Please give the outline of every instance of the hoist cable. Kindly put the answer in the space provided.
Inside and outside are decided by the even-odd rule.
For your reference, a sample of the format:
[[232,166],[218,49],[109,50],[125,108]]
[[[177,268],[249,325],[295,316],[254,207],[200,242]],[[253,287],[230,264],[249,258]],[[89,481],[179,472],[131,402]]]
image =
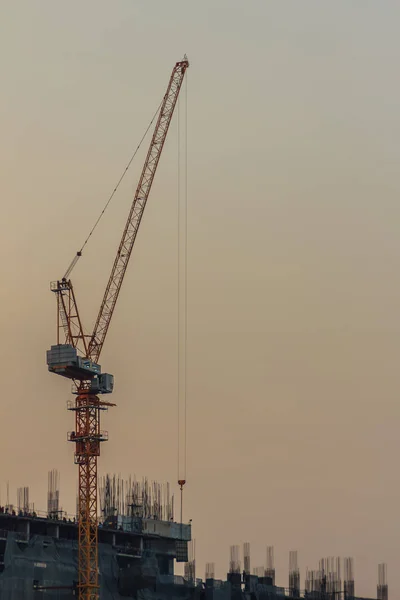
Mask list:
[[185,478],[186,480],[187,451],[187,335],[187,266],[188,216],[188,188],[187,165],[187,156],[188,152],[187,147],[187,87],[188,84],[186,76],[185,85],[185,153],[184,176],[184,192],[185,214],[185,224],[184,267],[184,315],[185,319],[184,326],[184,354],[185,358],[184,367],[184,468]]
[[[182,120],[184,124],[184,136],[181,135],[181,121],[180,105],[178,100],[178,123],[177,127],[178,145],[178,255],[178,288],[177,292],[178,300],[178,380],[177,385],[178,391],[178,482],[185,484],[186,479],[187,457],[187,340],[188,336],[187,331],[187,251],[188,229],[187,199],[188,195],[187,160],[187,78],[185,84],[185,114]],[[183,152],[181,157],[181,146],[183,140],[184,145]]]
[[[181,276],[181,266],[180,262],[181,254],[181,212],[180,189],[180,98],[178,98],[177,107],[177,209],[178,229],[177,252],[177,310],[178,314],[177,331],[177,388],[178,432],[177,446],[178,444],[177,478],[178,482],[182,479],[181,474],[181,288],[180,284]],[[181,494],[181,512],[182,510],[182,492]]]

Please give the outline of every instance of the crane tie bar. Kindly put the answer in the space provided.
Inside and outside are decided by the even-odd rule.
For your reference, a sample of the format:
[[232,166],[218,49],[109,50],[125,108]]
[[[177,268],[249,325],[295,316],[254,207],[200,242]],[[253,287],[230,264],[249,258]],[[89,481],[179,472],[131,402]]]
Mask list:
[[112,192],[89,234],[85,240],[80,250],[78,250],[64,275],[63,279],[67,280],[82,254],[84,249],[95,230],[123,180],[143,142],[159,111],[163,101],[163,99],[159,105],[143,135],[135,151],[129,161]]

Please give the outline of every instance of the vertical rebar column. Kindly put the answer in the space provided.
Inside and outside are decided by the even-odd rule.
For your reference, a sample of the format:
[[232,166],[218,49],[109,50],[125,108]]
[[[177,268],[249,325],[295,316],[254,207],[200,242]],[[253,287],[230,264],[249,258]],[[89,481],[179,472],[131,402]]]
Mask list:
[[58,516],[59,512],[59,472],[54,469],[48,472],[48,490],[47,511],[49,516]]
[[250,547],[250,543],[246,542],[243,546],[244,569],[244,571],[246,575],[250,575]]
[[289,551],[289,586],[290,594],[296,598],[300,597],[300,574],[299,570],[298,565],[297,551]]
[[232,573],[240,573],[241,568],[240,559],[240,549],[238,545],[234,545],[230,546],[230,563],[229,572]]
[[188,560],[184,566],[184,576],[186,580],[190,582],[195,583],[196,579],[196,571],[195,548],[195,540],[191,540],[188,545]]
[[205,579],[214,579],[215,577],[215,563],[206,563],[205,575]]
[[388,600],[388,595],[387,572],[387,566],[384,562],[378,565],[378,577],[377,596],[378,600]]
[[272,579],[272,585],[275,585],[275,577],[274,556],[274,547],[272,546],[267,546],[266,564],[266,568],[265,575],[270,578]]
[[334,582],[332,591],[335,598],[335,600],[342,600],[342,586],[341,571],[342,573],[341,565],[341,561],[340,557],[336,557],[335,568],[336,566],[333,576]]
[[344,596],[345,600],[349,598],[353,598],[355,595],[354,569],[353,562],[353,557],[346,557],[344,560]]

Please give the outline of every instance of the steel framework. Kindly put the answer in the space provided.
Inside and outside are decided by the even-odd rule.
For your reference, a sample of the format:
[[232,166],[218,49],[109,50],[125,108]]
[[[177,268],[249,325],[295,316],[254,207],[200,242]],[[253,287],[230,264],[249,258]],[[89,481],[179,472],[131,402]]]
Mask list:
[[[52,284],[51,288],[57,295],[58,316],[57,331],[57,344],[70,344],[78,350],[80,355],[96,363],[100,356],[126,271],[169,128],[185,74],[189,64],[186,58],[175,64],[160,109],[157,121],[136,191],[92,334],[87,336],[84,332],[71,280],[65,278]],[[79,469],[78,516],[79,530],[78,575],[79,599],[84,600],[99,600],[98,570],[97,507],[97,459],[100,454],[100,443],[107,440],[108,434],[100,430],[100,411],[116,405],[101,400],[91,389],[91,380],[75,381],[76,391],[76,401],[68,407],[75,412],[75,431],[68,434],[68,439],[75,444],[75,461]],[[79,251],[72,264],[74,265],[81,254]]]
[[97,506],[98,497],[97,490],[97,459],[100,454],[100,443],[108,438],[107,433],[100,430],[100,411],[114,404],[101,401],[82,386],[76,398],[75,406],[71,409],[75,411],[75,428],[74,436],[69,436],[70,441],[74,441],[76,445],[75,460],[79,470],[78,513],[79,532],[78,555],[79,574],[78,585],[80,597],[89,600],[94,600],[98,598],[98,555],[97,551],[98,541],[97,517],[98,513]]

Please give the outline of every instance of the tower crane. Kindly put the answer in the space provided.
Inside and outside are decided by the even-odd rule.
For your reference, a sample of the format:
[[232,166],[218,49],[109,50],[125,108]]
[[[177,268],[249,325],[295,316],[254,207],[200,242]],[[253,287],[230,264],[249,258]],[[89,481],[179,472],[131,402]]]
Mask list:
[[73,388],[76,395],[75,401],[69,403],[69,409],[75,413],[75,431],[68,433],[68,439],[75,444],[75,461],[79,470],[78,517],[79,540],[78,545],[78,587],[80,600],[99,600],[98,565],[97,459],[100,455],[100,443],[107,440],[108,435],[100,429],[100,412],[116,405],[99,397],[112,393],[114,385],[113,375],[103,372],[98,362],[101,354],[142,218],[186,71],[189,65],[186,57],[175,64],[159,112],[157,121],[136,191],[104,294],[92,334],[88,335],[84,333],[73,286],[69,276],[82,253],[78,252],[63,278],[49,285],[57,299],[57,342],[47,353],[47,363],[49,371],[73,380]]

